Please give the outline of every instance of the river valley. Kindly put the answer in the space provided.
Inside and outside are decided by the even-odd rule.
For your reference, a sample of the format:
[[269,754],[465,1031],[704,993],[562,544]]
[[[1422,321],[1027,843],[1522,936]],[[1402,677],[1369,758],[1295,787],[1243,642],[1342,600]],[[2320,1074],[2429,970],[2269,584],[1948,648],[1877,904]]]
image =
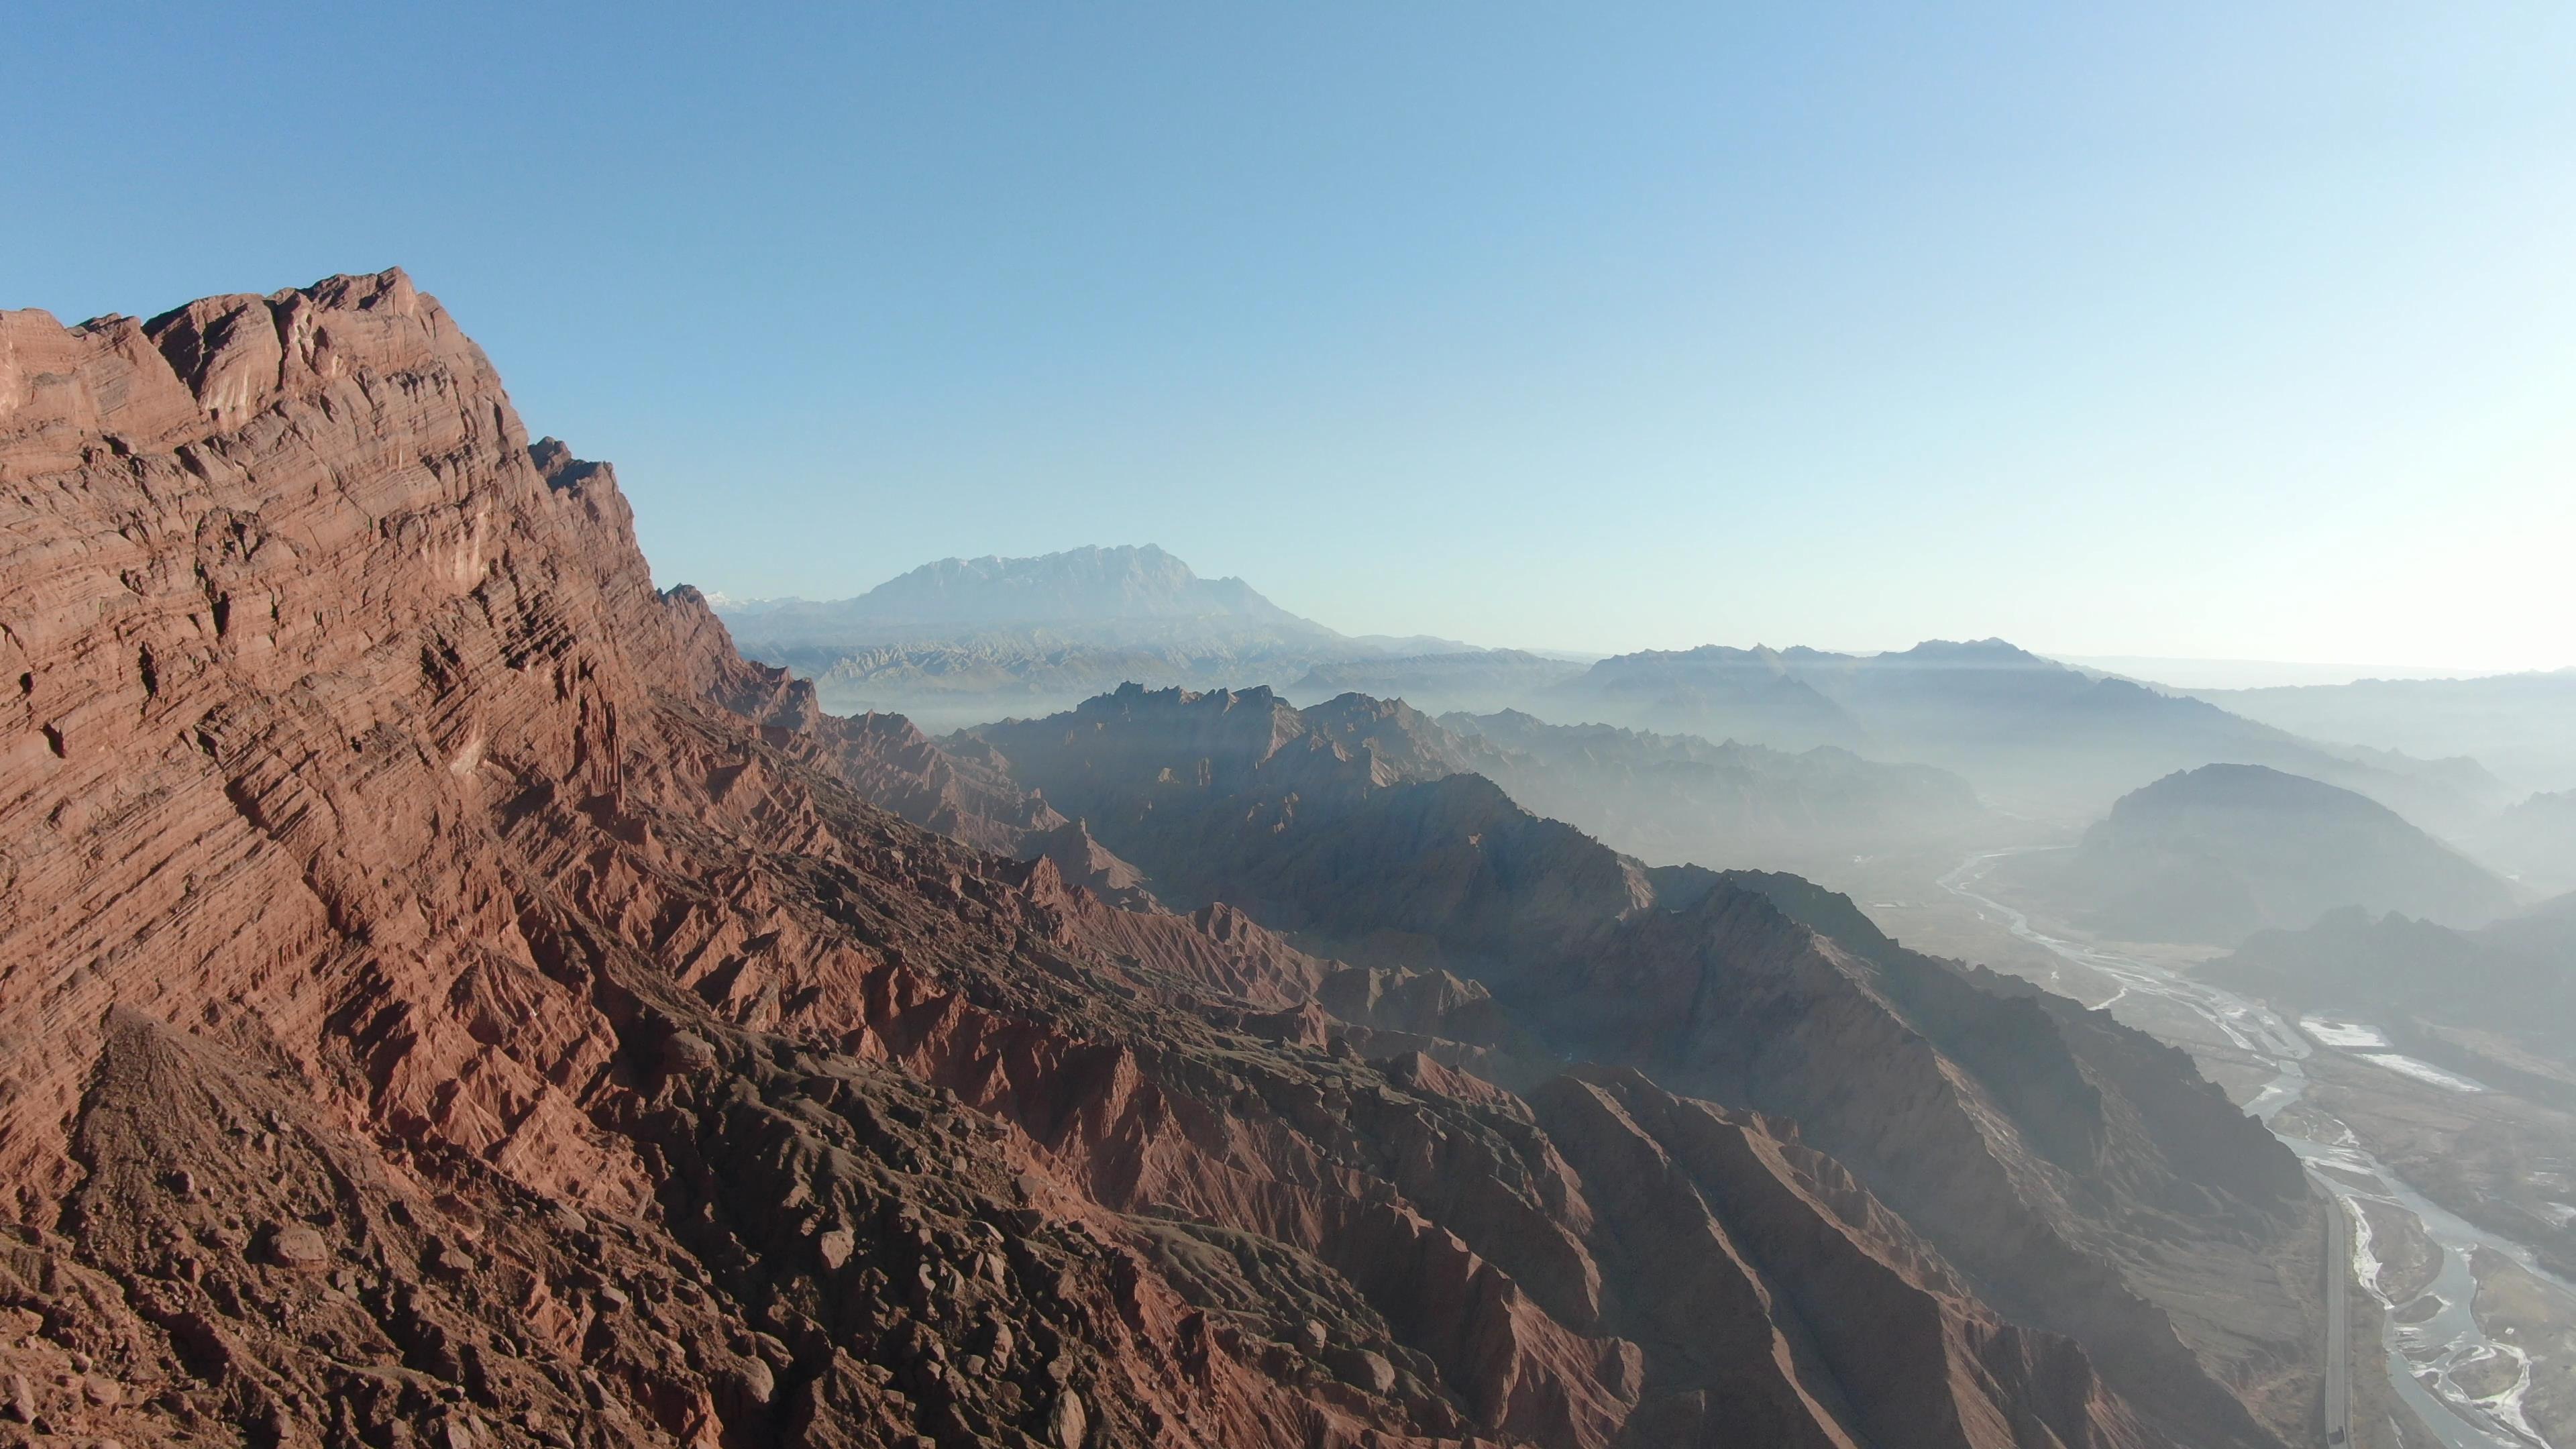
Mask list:
[[[2470,1223],[2428,1199],[2365,1148],[2355,1131],[2310,1101],[2311,1069],[2320,1051],[2351,1051],[2382,1069],[2407,1075],[2443,1091],[2481,1090],[2480,1084],[2446,1074],[2372,1048],[2385,1045],[2363,1024],[2312,1023],[2318,1040],[2264,1005],[2195,979],[2172,964],[2044,932],[2023,912],[1988,895],[1987,875],[2009,850],[1973,854],[1939,880],[1940,888],[1988,922],[2110,989],[2099,1005],[2142,1027],[2193,1050],[2214,1034],[2238,1055],[2270,1074],[2246,1104],[2309,1167],[2310,1175],[2348,1217],[2351,1275],[2388,1310],[2377,1359],[2395,1393],[2445,1449],[2557,1449],[2529,1413],[2535,1358],[2506,1331],[2493,1335],[2477,1316],[2479,1261],[2508,1263],[2531,1279],[2576,1301],[2576,1286],[2548,1271],[2528,1247]],[[2399,1301],[2384,1287],[2383,1260],[2392,1245],[2372,1222],[2400,1224],[2438,1251],[2438,1265],[2428,1284]]]

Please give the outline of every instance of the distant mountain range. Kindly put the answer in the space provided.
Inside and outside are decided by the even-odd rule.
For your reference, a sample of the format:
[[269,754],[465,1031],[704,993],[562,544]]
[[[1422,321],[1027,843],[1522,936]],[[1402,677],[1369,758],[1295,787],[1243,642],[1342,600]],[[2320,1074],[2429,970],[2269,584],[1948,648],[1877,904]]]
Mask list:
[[2531,910],[2477,929],[2460,930],[2394,913],[2379,915],[2357,908],[2333,912],[2304,930],[2260,932],[2246,941],[2234,955],[2205,969],[2213,980],[2268,998],[2291,1014],[2314,1011],[2355,1017],[2380,1029],[2399,1048],[2543,1101],[2576,1107],[2576,896],[2562,896]]
[[[2328,746],[2194,698],[2045,659],[2001,640],[1933,641],[1878,655],[1714,645],[1585,660],[1422,637],[1348,636],[1283,609],[1239,578],[1205,579],[1163,548],[1089,547],[1031,558],[948,559],[915,569],[851,600],[722,602],[720,610],[748,655],[812,678],[827,709],[902,713],[935,731],[1061,712],[1124,683],[1196,689],[1269,685],[1309,703],[1356,691],[1438,714],[1519,712],[1554,725],[1599,724],[1799,756],[1818,749],[1949,772],[1995,809],[2059,830],[2095,817],[2119,795],[2166,774],[2216,762],[2263,764],[2354,790],[2451,839],[2483,829],[2517,794],[2467,759],[2426,760],[2362,745]],[[1633,813],[1583,815],[1567,803],[1565,813],[1618,837],[1708,848],[1749,817],[1728,807],[1676,837]],[[1764,838],[1811,867],[1819,858],[1776,833]]]
[[2233,945],[2260,930],[2303,929],[2336,909],[2396,912],[2462,927],[2480,926],[2514,912],[2517,902],[2508,884],[2368,798],[2321,782],[2254,765],[2216,764],[2170,775],[2120,799],[2069,857],[2023,856],[2013,876],[2076,923],[2101,934],[2130,940]]
[[1876,758],[1934,764],[1966,775],[1993,804],[2037,818],[2067,821],[2093,816],[2118,795],[2169,772],[2220,762],[2263,764],[2343,785],[2447,834],[2489,818],[2511,793],[2469,761],[2423,761],[2385,752],[2331,749],[2194,699],[2057,663],[1997,639],[1968,642],[1929,641],[1908,650],[1871,655],[1718,646],[1612,657],[1554,688],[1539,710],[1795,749],[1838,745]]
[[2462,679],[2364,680],[2350,684],[2194,691],[2195,696],[2252,719],[2318,739],[2371,745],[2421,756],[2472,756],[2524,790],[2561,791],[2576,789],[2576,668]]
[[1495,747],[1498,758],[1477,766],[1529,810],[1580,825],[1611,844],[1657,863],[1697,862],[1715,866],[1780,865],[1825,880],[1840,879],[1855,858],[1958,845],[2005,826],[1983,807],[1969,781],[1933,766],[1879,763],[1829,745],[1797,752],[1596,724],[1555,726],[1519,710],[1479,715],[1448,713],[1437,724]]
[[825,602],[798,600],[724,602],[718,607],[747,654],[814,678],[824,705],[839,712],[893,711],[942,728],[1058,709],[1119,684],[1230,684],[1297,679],[1320,665],[1395,657],[1430,658],[1482,654],[1475,646],[1428,636],[1347,636],[1279,607],[1239,578],[1202,578],[1178,557],[1149,545],[1081,548],[1029,558],[945,559],[913,570],[854,598]]
[[1586,662],[1513,649],[1492,649],[1473,652],[1445,652],[1391,657],[1346,659],[1319,664],[1286,688],[1292,698],[1315,699],[1356,691],[1382,697],[1401,697],[1421,709],[1434,713],[1501,711],[1541,698],[1552,688],[1585,673]]

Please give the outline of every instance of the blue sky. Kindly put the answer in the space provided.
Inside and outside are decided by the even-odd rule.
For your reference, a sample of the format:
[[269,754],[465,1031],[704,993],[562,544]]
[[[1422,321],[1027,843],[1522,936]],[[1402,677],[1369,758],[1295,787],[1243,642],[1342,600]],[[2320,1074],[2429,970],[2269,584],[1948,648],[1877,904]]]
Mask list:
[[747,16],[702,6],[181,7],[19,1],[0,144],[0,303],[82,317],[403,264],[496,358],[530,427],[618,464],[658,577],[742,594],[848,595],[931,557],[1149,540],[1337,627],[1588,650],[1767,641],[1865,649],[1992,633],[2064,652],[2553,668],[2576,657],[2576,9],[2560,4],[1700,5],[856,3]]

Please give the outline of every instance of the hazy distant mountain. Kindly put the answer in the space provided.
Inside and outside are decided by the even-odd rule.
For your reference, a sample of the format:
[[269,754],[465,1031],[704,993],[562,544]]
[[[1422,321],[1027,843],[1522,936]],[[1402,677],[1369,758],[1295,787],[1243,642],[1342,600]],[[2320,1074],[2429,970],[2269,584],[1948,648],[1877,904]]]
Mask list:
[[2495,821],[2470,837],[2466,843],[2473,856],[2514,878],[2529,889],[2548,894],[2576,889],[2576,790],[2534,795],[2501,813]]
[[1302,728],[1355,754],[1363,750],[1411,779],[1475,773],[1500,786],[1521,807],[1574,825],[1650,864],[1795,866],[1828,877],[1842,874],[1854,857],[1956,843],[1993,823],[1964,779],[1929,766],[1881,764],[1830,747],[1799,753],[1600,725],[1555,726],[1520,711],[1430,717],[1406,702],[1350,692],[1309,707],[1296,715]]
[[2343,685],[2195,691],[2197,696],[2254,719],[2315,738],[2379,746],[2419,756],[2470,755],[2525,789],[2557,791],[2576,789],[2576,668],[2450,680],[2367,680]]
[[727,617],[747,640],[793,647],[944,643],[1018,635],[1065,644],[1182,644],[1238,647],[1252,641],[1321,643],[1342,637],[1275,605],[1239,578],[1202,579],[1174,555],[1152,546],[1086,547],[1030,558],[951,558],[918,567],[854,598],[830,602],[784,601]]
[[828,709],[899,711],[937,728],[1057,711],[1122,682],[1198,686],[1264,683],[1297,678],[1321,663],[1401,655],[1431,657],[1474,647],[1426,636],[1352,638],[1282,609],[1239,578],[1205,579],[1157,545],[1082,548],[1031,558],[947,559],[915,569],[854,598],[827,602],[787,600],[724,604],[719,608],[747,654],[811,677]]
[[2401,913],[2461,927],[2483,925],[2516,909],[2512,890],[2501,878],[2452,851],[2384,807],[2349,790],[2256,765],[2219,764],[2171,775],[2120,799],[2069,857],[2025,856],[2014,877],[2085,927],[2116,937],[2139,940],[2233,944],[2262,929],[2300,929],[2343,907]]
[[1607,658],[1551,690],[1540,708],[1553,715],[1600,718],[1649,729],[1676,730],[1788,749],[1860,744],[1868,731],[1842,707],[1822,694],[1797,666],[1815,651],[1709,645],[1685,651],[1648,651]]
[[2463,831],[2502,805],[2507,792],[2471,764],[2339,752],[2193,699],[2060,664],[1996,639],[1969,642],[1929,641],[1904,651],[1859,656],[1803,648],[1742,650],[1718,647],[1607,658],[1551,693],[1540,713],[1582,712],[1639,727],[1685,731],[1790,749],[1836,744],[1874,758],[1936,764],[1966,776],[1990,802],[2021,813],[2069,822],[2096,814],[2116,796],[2170,772],[2216,762],[2259,762],[2347,786],[2444,832]]

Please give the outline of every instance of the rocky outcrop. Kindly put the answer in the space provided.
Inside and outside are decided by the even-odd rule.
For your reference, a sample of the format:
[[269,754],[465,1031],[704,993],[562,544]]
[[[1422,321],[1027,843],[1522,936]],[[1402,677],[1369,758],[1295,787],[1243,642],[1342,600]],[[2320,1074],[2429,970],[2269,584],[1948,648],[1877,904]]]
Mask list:
[[[2012,1326],[1884,1201],[1764,1119],[1706,1108],[1629,1078],[1560,1085],[1501,994],[1428,962],[1327,960],[1212,897],[1184,916],[1068,881],[1063,856],[1117,894],[1108,820],[1069,840],[1057,786],[1032,798],[1014,755],[935,750],[894,720],[831,720],[792,679],[745,662],[694,591],[654,592],[611,470],[527,437],[488,363],[432,300],[394,272],[70,328],[12,313],[0,339],[0,661],[17,694],[0,738],[0,1172],[13,1222],[0,1249],[0,1384],[25,1427],[137,1443],[547,1449],[600,1445],[1549,1445],[1733,1443],[1740,1404],[1795,1440],[1865,1443],[1919,1409],[1943,1444],[2152,1446],[2189,1441],[2074,1340]],[[1557,877],[1575,833],[1539,822],[1461,846],[1460,824],[1504,817],[1473,776],[1416,786],[1243,700],[1196,714],[1172,781],[1293,781],[1252,818],[1303,848],[1315,802],[1416,790],[1412,826],[1442,867],[1381,891],[1387,927],[1462,957],[1511,940],[1583,941],[1653,903],[1643,871],[1614,859]],[[1511,924],[1435,935],[1451,893]],[[1693,1309],[1663,1284],[1733,1285]],[[1227,844],[1207,821],[1171,846]],[[1309,883],[1279,896],[1324,919]]]

